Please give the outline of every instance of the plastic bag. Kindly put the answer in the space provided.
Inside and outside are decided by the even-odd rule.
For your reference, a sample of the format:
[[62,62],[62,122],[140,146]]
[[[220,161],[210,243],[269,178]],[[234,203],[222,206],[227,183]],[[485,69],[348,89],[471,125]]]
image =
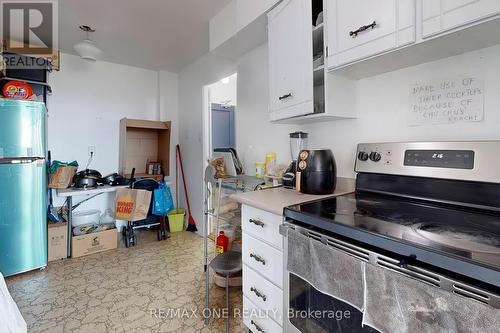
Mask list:
[[76,169],[79,165],[77,161],[67,162],[62,162],[57,160],[53,160],[51,164],[49,169],[49,173],[52,174],[54,174],[57,170],[58,168],[65,167],[76,167]]
[[160,182],[159,188],[154,190],[153,195],[153,203],[152,214],[158,216],[163,216],[167,215],[167,213],[173,209],[173,201],[170,189],[165,182]]

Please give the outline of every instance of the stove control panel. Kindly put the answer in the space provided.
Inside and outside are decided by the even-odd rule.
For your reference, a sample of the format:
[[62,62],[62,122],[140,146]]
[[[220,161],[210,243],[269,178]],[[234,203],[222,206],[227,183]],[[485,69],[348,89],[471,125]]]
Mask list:
[[355,167],[355,172],[376,173],[436,178],[464,180],[500,183],[500,153],[500,141],[474,141],[472,142],[416,142],[394,143],[363,143],[358,145]]
[[405,150],[404,165],[407,166],[434,167],[460,169],[474,169],[474,159],[475,153],[471,150]]

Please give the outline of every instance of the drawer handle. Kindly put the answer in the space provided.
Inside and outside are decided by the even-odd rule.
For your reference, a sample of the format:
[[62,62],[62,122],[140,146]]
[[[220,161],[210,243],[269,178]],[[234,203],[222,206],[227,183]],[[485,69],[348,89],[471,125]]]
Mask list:
[[257,226],[259,226],[263,228],[265,224],[261,221],[256,219],[249,219],[249,222],[255,224]]
[[288,98],[292,97],[292,93],[288,93],[288,94],[283,95],[279,97],[280,102],[281,101]]
[[372,29],[374,29],[375,28],[377,24],[376,21],[373,21],[373,23],[359,27],[358,29],[354,31],[350,31],[349,34],[352,38],[356,38],[358,35],[358,34],[371,28]]
[[266,264],[265,260],[261,257],[253,253],[250,253],[250,257],[254,259],[255,261],[260,262],[264,265]]
[[265,331],[252,320],[251,319],[251,324],[255,327],[258,332],[265,333]]
[[265,302],[267,298],[267,297],[256,289],[257,288],[252,287],[250,288],[251,292],[255,293],[256,296],[260,298]]

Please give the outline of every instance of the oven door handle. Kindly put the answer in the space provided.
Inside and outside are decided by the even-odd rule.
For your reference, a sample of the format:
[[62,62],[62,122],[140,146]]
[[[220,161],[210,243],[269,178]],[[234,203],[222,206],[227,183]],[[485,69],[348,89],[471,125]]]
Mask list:
[[293,229],[295,229],[294,225],[285,222],[285,223],[279,225],[279,234],[285,237],[289,236],[288,235],[288,230]]

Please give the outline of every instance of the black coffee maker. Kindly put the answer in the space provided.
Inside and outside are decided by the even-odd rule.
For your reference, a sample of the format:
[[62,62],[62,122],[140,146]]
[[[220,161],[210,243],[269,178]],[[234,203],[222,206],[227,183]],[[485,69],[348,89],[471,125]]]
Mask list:
[[290,146],[292,161],[285,172],[283,176],[283,187],[291,189],[295,188],[296,178],[295,180],[296,174],[296,169],[297,161],[299,154],[303,149],[307,149],[308,137],[308,133],[302,132],[294,132],[289,134],[290,140]]

